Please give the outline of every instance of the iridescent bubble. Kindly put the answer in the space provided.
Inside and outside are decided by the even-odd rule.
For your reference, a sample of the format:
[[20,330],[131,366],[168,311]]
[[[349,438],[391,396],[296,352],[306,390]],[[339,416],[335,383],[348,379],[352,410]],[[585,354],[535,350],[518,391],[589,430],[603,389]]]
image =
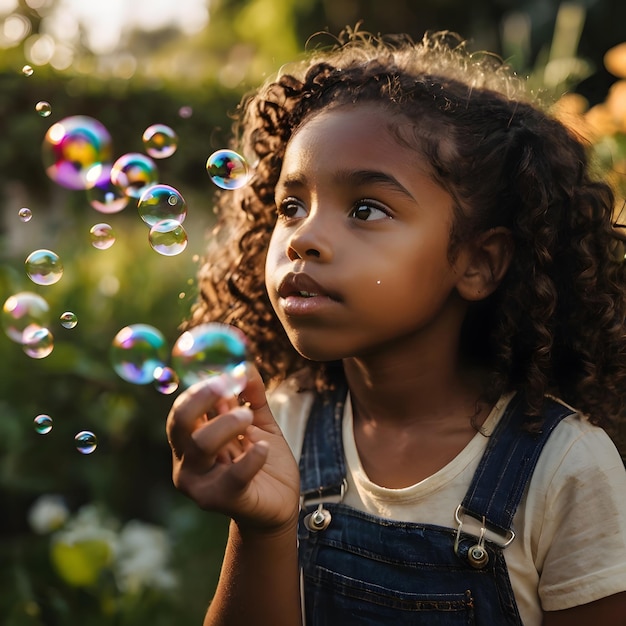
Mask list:
[[46,133],[42,147],[43,160],[48,176],[59,185],[71,189],[88,189],[94,186],[101,177],[104,166],[111,163],[112,155],[112,142],[110,134],[103,124],[96,119],[86,116],[71,116],[52,125]]
[[154,161],[149,157],[140,153],[128,153],[116,159],[111,169],[111,182],[116,186],[127,196],[137,199],[139,199],[145,190],[158,182],[158,174],[157,167]]
[[116,213],[123,210],[128,204],[130,199],[123,191],[111,182],[111,165],[103,165],[100,176],[93,187],[87,190],[87,197],[88,201],[93,208],[101,213],[108,214]]
[[32,212],[29,208],[25,207],[22,207],[18,212],[19,219],[23,222],[29,222],[32,218]]
[[229,190],[241,188],[248,182],[249,176],[249,168],[245,159],[235,151],[227,149],[223,149],[215,152],[209,156],[206,165],[206,170],[215,185],[223,189]]
[[110,352],[110,357],[112,365],[117,374],[126,381],[136,384],[147,384],[154,381],[155,372],[158,367],[164,367],[167,356],[167,348],[164,336],[158,329],[146,324],[134,324],[122,328],[117,334],[113,340]]
[[138,211],[141,218],[148,225],[153,226],[158,222],[162,220],[171,219],[181,223],[185,220],[187,213],[187,208],[185,200],[178,190],[166,184],[156,184],[145,189],[138,200]]
[[157,390],[158,391],[163,394],[168,395],[175,392],[179,386],[179,378],[175,371],[169,367],[156,367],[154,374],[154,385]]
[[190,118],[193,114],[193,108],[190,106],[186,105],[180,107],[178,113],[179,117],[186,119]]
[[49,415],[45,414],[39,414],[34,419],[34,426],[37,433],[43,435],[48,434],[52,430],[53,426],[53,420]]
[[149,242],[152,248],[161,255],[168,256],[174,256],[180,254],[186,249],[188,242],[187,234],[183,226],[176,220],[167,219],[158,222],[150,228],[149,237]]
[[90,228],[90,235],[92,246],[98,249],[103,250],[110,248],[116,241],[115,233],[110,225],[106,223],[97,223]]
[[247,340],[244,334],[233,326],[217,323],[205,323],[184,332],[175,342],[172,352],[172,366],[184,384],[189,386],[201,380],[218,375],[225,375],[230,384],[230,389],[234,395],[242,391],[246,383],[246,362],[249,358]]
[[13,341],[22,345],[25,331],[29,333],[35,328],[39,328],[46,327],[49,322],[49,314],[50,310],[47,301],[41,296],[32,292],[25,291],[14,294],[8,297],[3,306],[2,315],[2,321],[5,334]]
[[34,72],[33,68],[29,65],[24,65],[21,70],[23,75],[28,76],[32,76]]
[[178,144],[178,137],[174,130],[168,126],[163,124],[155,124],[148,127],[144,132],[142,138],[147,154],[154,158],[161,159],[169,157],[176,152]]
[[76,327],[78,323],[78,320],[76,314],[70,311],[64,311],[60,316],[60,322],[63,327],[67,329],[72,329]]
[[52,111],[52,108],[49,102],[45,101],[39,101],[35,106],[36,112],[42,117],[49,117]]
[[52,251],[45,249],[38,249],[29,254],[25,261],[26,273],[33,282],[40,285],[50,285],[59,281],[63,274],[63,265],[58,255]]
[[47,357],[54,350],[54,337],[48,328],[43,327],[27,328],[23,334],[22,348],[26,355],[35,359],[41,359]]
[[87,455],[92,453],[96,450],[98,442],[97,443],[97,438],[93,432],[89,431],[80,431],[75,435],[74,439],[77,451],[82,454]]

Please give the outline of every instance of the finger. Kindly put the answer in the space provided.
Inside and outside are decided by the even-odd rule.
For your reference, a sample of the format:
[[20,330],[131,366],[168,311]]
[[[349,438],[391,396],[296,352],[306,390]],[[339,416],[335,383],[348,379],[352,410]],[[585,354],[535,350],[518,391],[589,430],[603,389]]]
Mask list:
[[269,452],[269,444],[263,440],[257,442],[251,446],[232,463],[224,477],[226,483],[228,488],[235,492],[245,489],[255,476],[262,468],[267,460]]
[[[248,426],[252,424],[253,416],[252,412],[248,407],[242,406],[236,408],[209,421],[192,433],[191,438],[199,455],[205,458],[217,456],[222,449],[237,441],[233,449],[236,455],[241,454],[242,448],[238,441],[238,436],[243,436]],[[232,458],[233,454],[228,452],[227,458]]]
[[247,384],[243,391],[240,395],[240,399],[246,403],[254,413],[254,424],[260,428],[267,430],[273,430],[278,428],[268,405],[266,396],[264,383],[258,371],[255,367],[249,366],[247,372]]
[[200,422],[206,420],[205,415],[214,413],[216,409],[223,411],[226,407],[224,396],[228,395],[225,381],[216,376],[195,384],[178,397],[173,404],[166,422],[166,432],[170,445],[179,456],[186,441],[194,430],[198,428]]

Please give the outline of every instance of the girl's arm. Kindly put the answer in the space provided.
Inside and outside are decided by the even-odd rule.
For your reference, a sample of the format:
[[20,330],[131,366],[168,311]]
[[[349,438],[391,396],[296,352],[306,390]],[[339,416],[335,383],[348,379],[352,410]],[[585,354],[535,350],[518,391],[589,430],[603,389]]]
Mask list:
[[299,474],[297,464],[268,407],[262,380],[257,371],[251,369],[242,397],[247,406],[238,406],[228,391],[228,385],[218,378],[209,379],[190,388],[177,398],[168,417],[166,430],[173,455],[173,479],[174,485],[204,509],[224,513],[232,519],[225,557],[217,590],[205,619],[205,626],[240,626],[244,624],[297,626],[301,622],[297,544],[297,521],[299,509]]
[[541,626],[626,626],[626,591],[587,604],[564,610],[545,612]]

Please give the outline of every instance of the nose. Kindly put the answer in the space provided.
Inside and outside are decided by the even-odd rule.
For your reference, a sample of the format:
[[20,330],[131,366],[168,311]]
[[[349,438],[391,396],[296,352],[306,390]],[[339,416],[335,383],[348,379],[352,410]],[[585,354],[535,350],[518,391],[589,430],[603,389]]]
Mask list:
[[331,232],[329,224],[312,213],[296,227],[288,241],[287,256],[293,261],[298,259],[309,260],[318,260],[322,262],[329,262],[332,258],[332,247],[330,237]]

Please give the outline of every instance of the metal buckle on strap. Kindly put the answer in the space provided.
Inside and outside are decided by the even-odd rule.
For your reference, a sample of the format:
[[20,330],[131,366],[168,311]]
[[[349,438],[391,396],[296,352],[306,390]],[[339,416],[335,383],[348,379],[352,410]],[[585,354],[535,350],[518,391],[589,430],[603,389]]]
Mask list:
[[348,487],[347,480],[344,478],[339,486],[335,486],[327,488],[320,488],[308,491],[301,494],[300,502],[301,508],[313,504],[336,503],[341,503],[343,500]]
[[511,529],[507,530],[504,535],[500,529],[487,526],[487,523],[485,517],[478,518],[469,512],[460,504],[459,504],[455,511],[455,519],[458,525],[455,543],[455,552],[457,551],[459,540],[462,532],[473,535],[475,534],[467,531],[462,531],[463,523],[463,517],[466,515],[481,522],[481,529],[478,537],[480,542],[484,542],[485,536],[488,530],[491,534],[495,534],[502,538],[502,541],[491,540],[503,549],[510,545],[515,538],[515,532]]

